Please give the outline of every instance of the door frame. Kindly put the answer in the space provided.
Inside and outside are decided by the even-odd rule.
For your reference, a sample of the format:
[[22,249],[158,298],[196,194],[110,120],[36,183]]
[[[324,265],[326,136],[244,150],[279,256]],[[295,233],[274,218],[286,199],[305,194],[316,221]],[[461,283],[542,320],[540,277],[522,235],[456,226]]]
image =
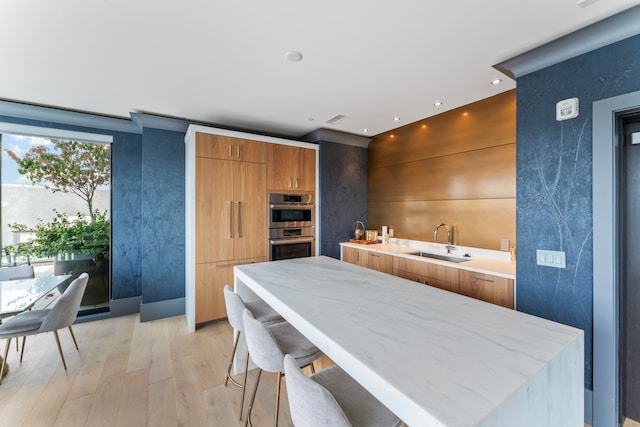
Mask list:
[[617,123],[618,113],[640,108],[640,91],[622,95],[593,102],[593,132],[592,147],[593,169],[592,183],[593,187],[593,367],[592,426],[597,427],[617,427],[619,415],[619,312],[619,286],[618,267],[620,262],[618,201],[619,147],[620,142]]

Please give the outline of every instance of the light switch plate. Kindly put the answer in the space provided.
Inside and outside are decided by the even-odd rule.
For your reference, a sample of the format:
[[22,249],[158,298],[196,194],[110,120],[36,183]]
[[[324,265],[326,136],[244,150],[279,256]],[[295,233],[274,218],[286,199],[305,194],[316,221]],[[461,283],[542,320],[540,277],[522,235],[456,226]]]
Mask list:
[[501,239],[501,245],[500,247],[501,251],[509,251],[510,249],[510,240],[508,239]]
[[566,268],[565,252],[559,251],[541,250],[536,250],[537,261],[537,265],[553,267],[558,268]]

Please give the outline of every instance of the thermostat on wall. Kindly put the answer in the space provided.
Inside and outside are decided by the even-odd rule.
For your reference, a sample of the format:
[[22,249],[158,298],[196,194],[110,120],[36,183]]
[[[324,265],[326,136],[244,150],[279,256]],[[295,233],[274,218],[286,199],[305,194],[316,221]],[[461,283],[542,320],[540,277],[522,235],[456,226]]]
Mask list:
[[570,119],[577,117],[579,112],[579,102],[578,98],[570,98],[558,102],[556,105],[556,120],[559,121]]

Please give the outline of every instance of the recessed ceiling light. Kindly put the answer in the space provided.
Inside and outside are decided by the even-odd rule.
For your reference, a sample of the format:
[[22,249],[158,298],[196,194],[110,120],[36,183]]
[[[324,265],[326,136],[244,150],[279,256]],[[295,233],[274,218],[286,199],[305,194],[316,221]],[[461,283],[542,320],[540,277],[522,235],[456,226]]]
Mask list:
[[444,103],[441,101],[437,101],[434,103],[434,107],[435,106],[437,107],[442,105]]
[[285,53],[285,58],[291,62],[298,62],[302,60],[303,56],[300,52],[296,51],[290,51]]
[[401,119],[398,117],[394,117],[393,119],[394,121],[398,121]]
[[368,131],[367,127],[366,129],[365,127],[363,130],[364,133],[367,133]]
[[497,78],[491,81],[492,86],[493,85],[497,85],[501,83],[502,81],[502,79]]

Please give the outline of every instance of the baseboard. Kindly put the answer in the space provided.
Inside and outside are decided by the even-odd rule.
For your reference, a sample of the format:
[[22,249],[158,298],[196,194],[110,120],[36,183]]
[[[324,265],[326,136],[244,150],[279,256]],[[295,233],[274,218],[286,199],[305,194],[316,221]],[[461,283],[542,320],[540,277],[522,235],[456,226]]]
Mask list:
[[109,306],[111,317],[121,316],[140,312],[142,296],[136,296],[132,297],[117,299],[112,299]]
[[169,300],[146,303],[140,303],[140,321],[143,322],[176,316],[185,314],[185,297]]
[[584,389],[584,423],[591,425],[593,424],[593,394],[592,390]]

